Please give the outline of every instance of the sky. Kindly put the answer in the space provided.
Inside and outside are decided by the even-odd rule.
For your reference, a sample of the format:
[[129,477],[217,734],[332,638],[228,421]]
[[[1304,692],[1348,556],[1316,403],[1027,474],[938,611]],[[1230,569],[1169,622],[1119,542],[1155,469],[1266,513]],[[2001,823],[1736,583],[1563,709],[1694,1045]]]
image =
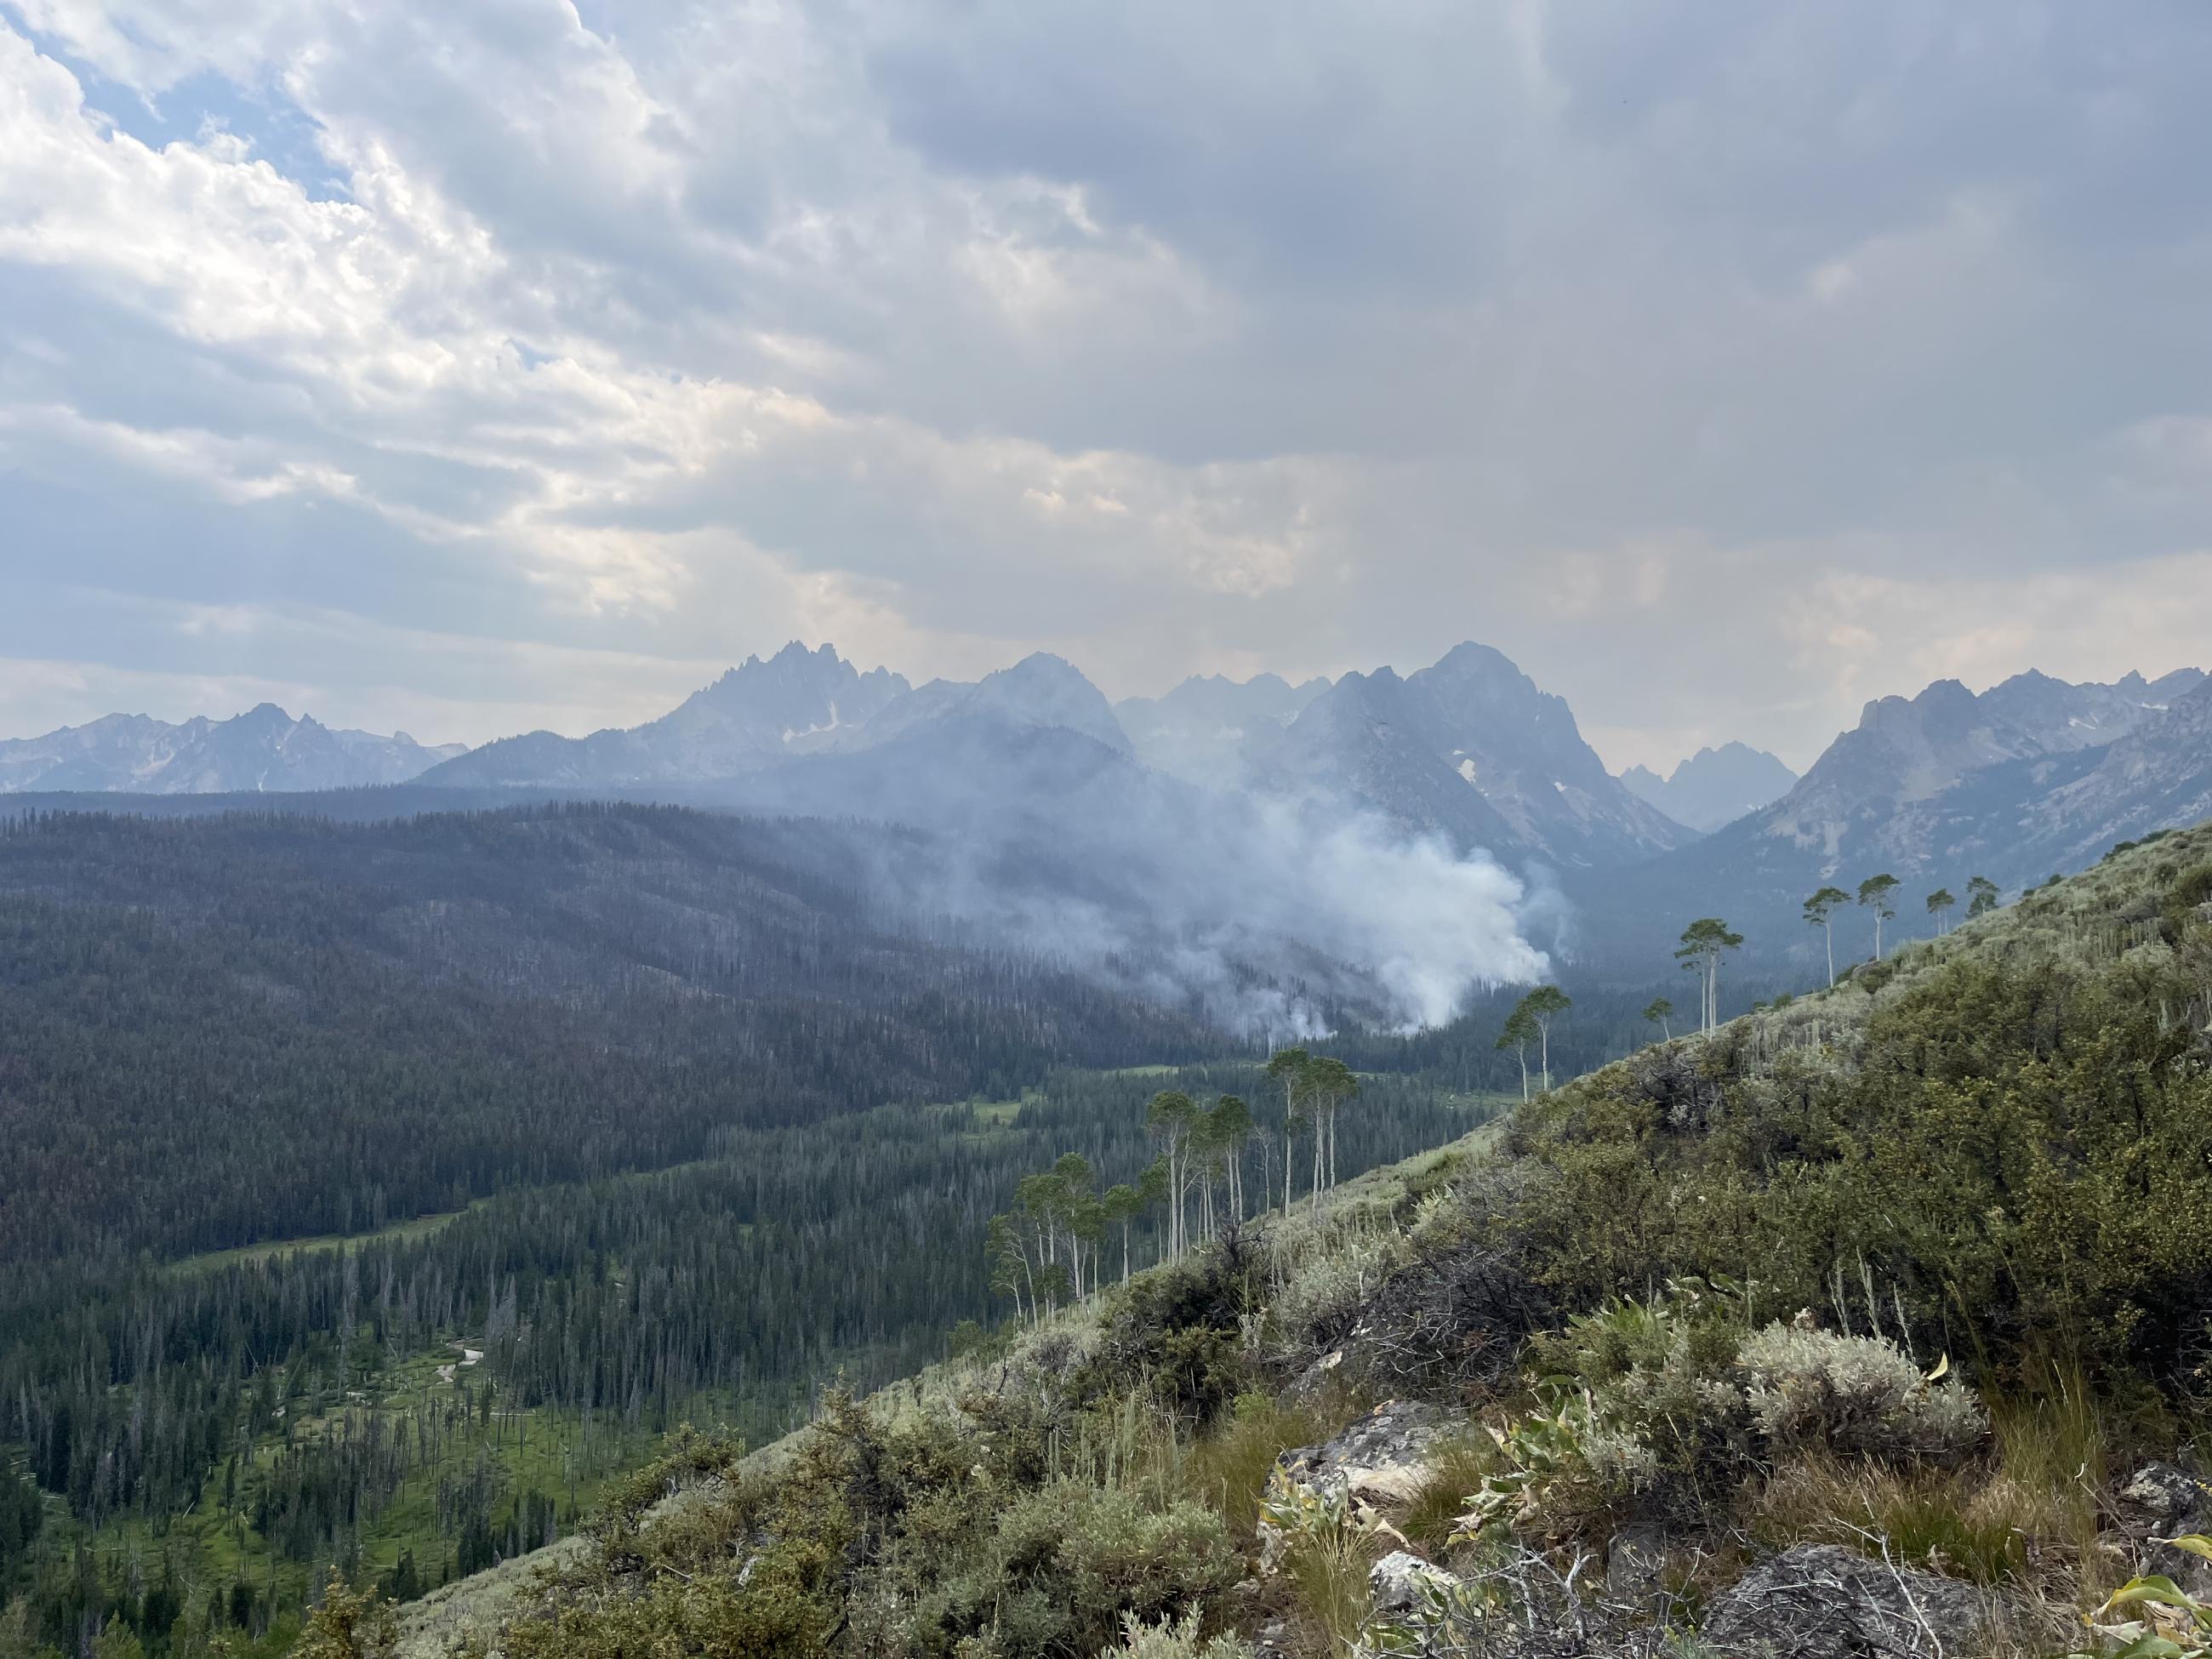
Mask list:
[[1868,699],[1953,675],[1978,688],[2026,668],[2100,679],[2212,659],[2212,7],[1915,0],[1264,3],[589,0],[0,0],[0,738],[129,709],[176,719],[273,700],[331,722],[469,743],[540,726],[572,732],[651,718],[730,664],[797,637],[921,678],[971,678],[1040,648],[1067,656],[1114,696],[1163,690],[1188,673],[1413,669],[1468,637],[1497,646],[1570,703],[1608,763],[1667,766],[1698,745],[1740,737],[1803,767]]

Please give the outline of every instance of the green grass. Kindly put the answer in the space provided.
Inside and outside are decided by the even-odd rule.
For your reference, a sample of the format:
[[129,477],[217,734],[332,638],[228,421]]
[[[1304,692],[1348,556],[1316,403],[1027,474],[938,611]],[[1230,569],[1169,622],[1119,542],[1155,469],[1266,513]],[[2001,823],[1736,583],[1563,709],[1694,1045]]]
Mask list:
[[[430,1214],[389,1224],[382,1228],[368,1231],[271,1240],[179,1258],[171,1264],[171,1271],[181,1273],[208,1272],[301,1253],[310,1253],[378,1243],[404,1242],[429,1236],[461,1218],[496,1200],[497,1194],[478,1198],[462,1209]],[[626,1172],[614,1179],[624,1181],[650,1180],[707,1166],[718,1160],[709,1158]],[[988,1115],[1006,1108],[1008,1121],[1021,1102],[982,1103],[976,1109]]]
[[273,1240],[180,1258],[171,1265],[179,1273],[202,1273],[270,1260],[296,1252],[313,1253],[358,1247],[374,1243],[402,1242],[431,1235],[489,1200],[478,1200],[467,1209],[435,1213],[396,1222],[370,1231]]

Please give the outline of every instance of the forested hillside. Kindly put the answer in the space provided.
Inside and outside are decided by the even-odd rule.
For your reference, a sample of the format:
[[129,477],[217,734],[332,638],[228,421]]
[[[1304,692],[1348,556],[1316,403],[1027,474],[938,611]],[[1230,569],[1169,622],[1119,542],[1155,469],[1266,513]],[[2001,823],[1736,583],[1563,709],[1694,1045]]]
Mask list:
[[890,832],[744,821],[667,809],[568,806],[349,826],[277,814],[188,820],[45,815],[0,824],[0,1263],[17,1265],[111,1249],[185,1254],[283,1237],[363,1231],[514,1186],[576,1180],[703,1158],[736,1126],[801,1123],[890,1102],[1010,1093],[1055,1064],[1113,1065],[1194,1057],[1215,1043],[1197,1021],[1105,992],[1046,963],[921,937],[906,920],[869,913],[858,872]]
[[[694,1441],[615,1494],[586,1548],[476,1634],[512,1657],[673,1653],[1141,1654],[1151,1659],[1235,1659],[1252,1652],[1589,1656],[1682,1651],[1784,1655],[2201,1655],[2212,1642],[2212,825],[2120,850],[2095,870],[1714,1032],[1656,1044],[1522,1108],[1498,1147],[1472,1138],[1255,1231],[1243,1229],[1019,1334],[1004,1352],[859,1404],[839,1397],[776,1459],[740,1462],[732,1446]],[[459,1601],[407,1650],[467,1620]]]

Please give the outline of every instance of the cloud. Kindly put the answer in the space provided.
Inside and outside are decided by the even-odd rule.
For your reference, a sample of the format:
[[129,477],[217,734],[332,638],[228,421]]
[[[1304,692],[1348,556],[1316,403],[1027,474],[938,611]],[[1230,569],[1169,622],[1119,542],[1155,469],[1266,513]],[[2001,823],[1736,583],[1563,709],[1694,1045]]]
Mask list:
[[[1125,693],[1200,671],[1414,665],[1468,635],[1495,642],[1571,702],[1617,765],[1739,735],[1803,762],[1864,700],[1952,663],[1978,674],[2148,659],[2196,615],[2164,585],[2198,574],[2212,343],[2194,323],[2207,283],[2211,17],[2185,4],[2142,7],[2122,32],[2087,11],[2050,7],[1472,6],[1280,7],[976,3],[951,21],[866,1],[811,8],[270,0],[0,0],[0,510],[10,593],[82,592],[0,647],[82,668],[81,718],[123,696],[122,600],[252,607],[249,636],[165,635],[157,672],[302,684],[364,723],[402,686],[465,737],[633,717],[678,677],[805,632],[916,673],[972,673],[1044,645]],[[529,648],[599,664],[604,711],[524,669],[503,689],[424,641],[452,639],[503,668]],[[0,699],[0,731],[33,730],[59,703]],[[312,619],[358,618],[352,649]]]

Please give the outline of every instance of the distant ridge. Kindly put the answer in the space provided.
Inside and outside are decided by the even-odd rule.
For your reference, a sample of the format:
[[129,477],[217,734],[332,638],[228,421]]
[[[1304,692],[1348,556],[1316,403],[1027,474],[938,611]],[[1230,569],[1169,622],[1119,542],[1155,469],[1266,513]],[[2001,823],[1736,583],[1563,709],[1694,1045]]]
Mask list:
[[295,719],[273,703],[265,702],[227,720],[198,717],[176,725],[141,714],[114,714],[35,738],[0,741],[0,794],[38,791],[124,792],[165,794],[326,790],[406,782],[465,752],[463,745],[425,746],[402,732],[389,737],[325,726],[309,716]]
[[1798,775],[1774,755],[1731,740],[1717,748],[1705,747],[1682,762],[1665,779],[1644,766],[1632,766],[1621,775],[1623,785],[1677,823],[1707,833],[1778,799],[1796,784]]

